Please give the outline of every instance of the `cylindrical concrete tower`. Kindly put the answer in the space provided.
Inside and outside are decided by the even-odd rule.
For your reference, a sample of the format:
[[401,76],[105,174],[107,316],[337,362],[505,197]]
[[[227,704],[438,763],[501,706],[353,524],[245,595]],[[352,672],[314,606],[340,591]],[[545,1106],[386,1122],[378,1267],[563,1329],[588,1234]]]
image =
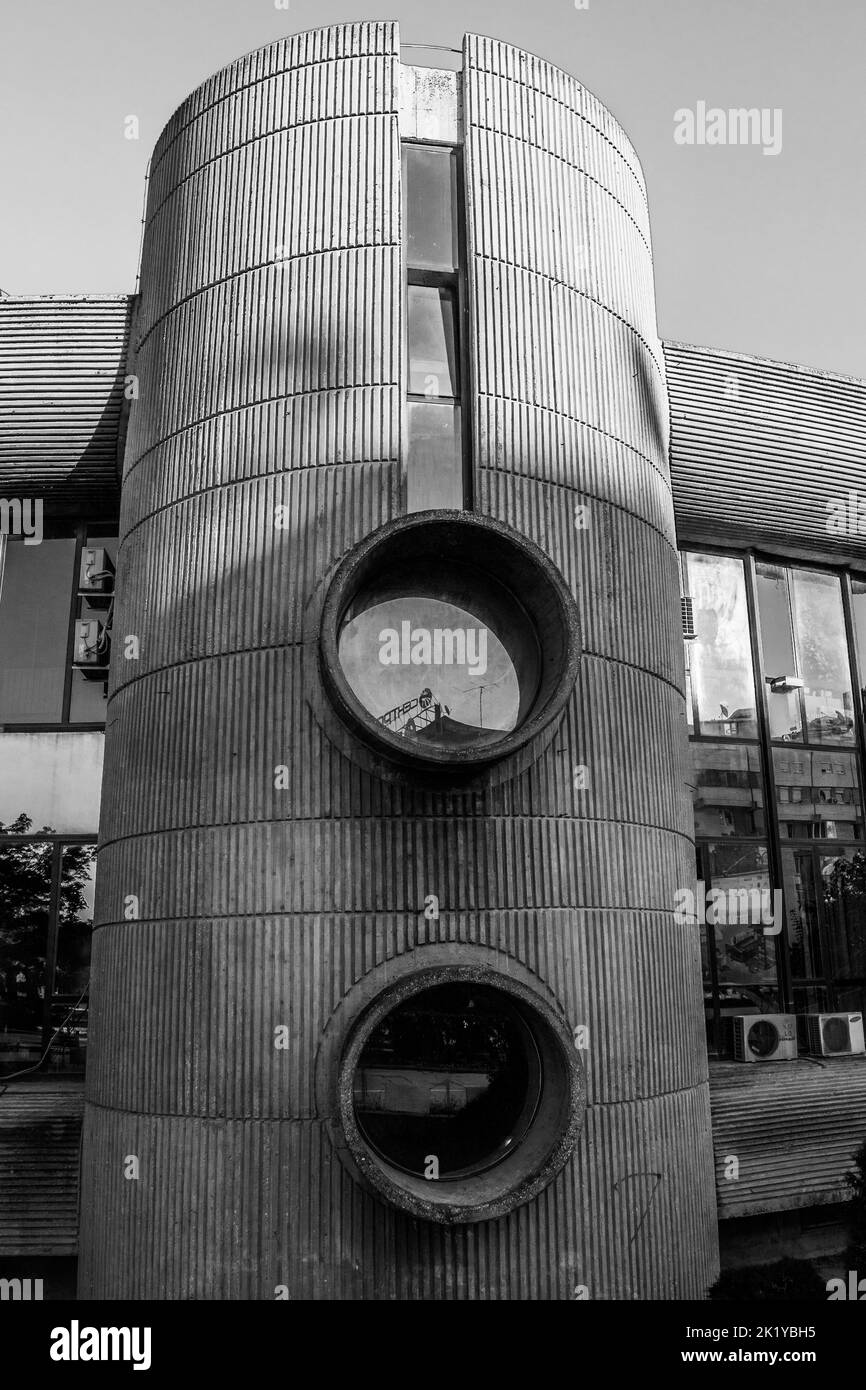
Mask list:
[[[182,104],[157,143],[151,172],[132,367],[140,383],[127,438],[98,882],[84,1150],[80,1288],[83,1296],[181,1299],[699,1298],[716,1273],[715,1205],[697,932],[674,921],[674,892],[695,879],[685,742],[679,589],[667,455],[667,395],[656,327],[646,194],[633,148],[608,112],[572,78],[536,57],[468,35],[461,68],[417,102],[392,23],[337,26],[272,44],[215,75]],[[461,391],[469,468],[465,508],[424,512],[406,502],[409,443],[401,138],[459,146],[463,263]],[[350,645],[377,603],[391,604],[414,557],[425,576],[444,563],[469,593],[477,560],[491,648],[517,689],[511,719],[451,753],[421,728],[433,707],[456,744],[457,716],[423,691],[403,757],[395,717],[352,706]]]

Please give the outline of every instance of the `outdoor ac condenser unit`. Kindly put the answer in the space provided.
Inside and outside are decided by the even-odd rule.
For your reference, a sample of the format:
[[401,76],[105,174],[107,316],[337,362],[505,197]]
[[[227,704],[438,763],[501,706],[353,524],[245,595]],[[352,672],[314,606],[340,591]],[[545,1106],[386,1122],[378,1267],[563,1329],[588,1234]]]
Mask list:
[[731,1020],[733,1035],[733,1055],[735,1060],[745,1062],[759,1062],[789,1060],[796,1060],[798,1053],[795,1015],[782,1014],[763,1014],[759,1015],[734,1015]]
[[801,1049],[813,1055],[838,1056],[866,1053],[863,1017],[861,1013],[843,1013],[806,1014],[797,1018]]

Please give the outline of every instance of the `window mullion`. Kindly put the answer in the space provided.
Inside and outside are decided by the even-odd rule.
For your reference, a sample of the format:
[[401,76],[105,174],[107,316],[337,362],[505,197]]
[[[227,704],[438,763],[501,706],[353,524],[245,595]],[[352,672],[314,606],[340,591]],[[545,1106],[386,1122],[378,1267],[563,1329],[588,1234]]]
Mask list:
[[783,925],[775,943],[780,1002],[783,1012],[789,1011],[793,1003],[788,946],[786,905],[784,901],[784,883],[782,871],[781,838],[775,775],[770,734],[768,698],[764,667],[759,605],[757,599],[756,567],[754,554],[750,553],[744,557],[744,567],[754,682],[756,690],[756,707],[759,739],[763,769],[763,786],[770,879],[773,890],[783,894]]

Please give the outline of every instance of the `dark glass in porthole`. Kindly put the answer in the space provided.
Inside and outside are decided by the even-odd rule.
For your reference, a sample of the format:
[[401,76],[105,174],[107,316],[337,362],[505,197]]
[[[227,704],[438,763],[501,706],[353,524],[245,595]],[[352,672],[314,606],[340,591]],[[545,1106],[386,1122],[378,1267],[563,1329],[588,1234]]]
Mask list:
[[530,1128],[541,1097],[542,1067],[534,1036],[518,1007],[500,990],[460,983],[442,985],[421,991],[393,1009],[373,1031],[363,1047],[352,1083],[355,1120],[364,1139],[386,1163],[416,1177],[428,1176],[431,1156],[438,1161],[438,1180],[461,1179],[483,1172],[513,1154]]
[[338,631],[338,656],[344,674],[357,699],[384,730],[430,748],[447,749],[500,741],[525,720],[534,705],[541,678],[541,654],[534,626],[513,594],[492,577],[467,565],[426,560],[417,565],[401,564],[358,590],[343,612]]

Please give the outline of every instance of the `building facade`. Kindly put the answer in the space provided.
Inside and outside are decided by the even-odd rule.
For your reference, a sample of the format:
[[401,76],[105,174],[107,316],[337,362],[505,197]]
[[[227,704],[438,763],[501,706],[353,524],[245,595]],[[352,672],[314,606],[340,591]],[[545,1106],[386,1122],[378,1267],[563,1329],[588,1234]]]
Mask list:
[[[72,1164],[47,1181],[70,1236],[49,1249],[45,1201],[7,1203],[6,1259],[78,1253],[80,1296],[148,1298],[701,1298],[718,1274],[718,1247],[803,1240],[802,1211],[839,1213],[864,1114],[866,1057],[806,1058],[814,1030],[863,1017],[861,652],[866,633],[866,562],[855,496],[864,443],[863,383],[658,340],[646,189],[634,148],[613,118],[575,79],[530,54],[471,34],[447,69],[418,66],[392,23],[340,25],[270,44],[210,78],[172,116],[151,159],[139,292],[127,301],[0,301],[0,339],[16,357],[5,491],[43,498],[47,529],[39,547],[9,526],[0,603],[0,755],[13,771],[0,804],[0,844],[10,881],[4,986],[5,1063],[48,1060],[0,1096],[0,1161],[41,1174],[35,1123],[62,1123],[74,1143],[86,1046],[79,1231]],[[96,790],[84,809],[81,783],[97,775],[105,739],[89,1003],[86,965]],[[59,354],[82,369],[59,404],[30,368]],[[761,1060],[763,1029],[801,1028],[788,1060],[745,1067],[734,1052]],[[31,459],[52,427],[63,448],[34,488]],[[741,916],[703,911],[711,892],[747,905]],[[60,427],[79,403],[89,411],[80,440]],[[38,573],[46,625],[33,634],[33,582]]]

